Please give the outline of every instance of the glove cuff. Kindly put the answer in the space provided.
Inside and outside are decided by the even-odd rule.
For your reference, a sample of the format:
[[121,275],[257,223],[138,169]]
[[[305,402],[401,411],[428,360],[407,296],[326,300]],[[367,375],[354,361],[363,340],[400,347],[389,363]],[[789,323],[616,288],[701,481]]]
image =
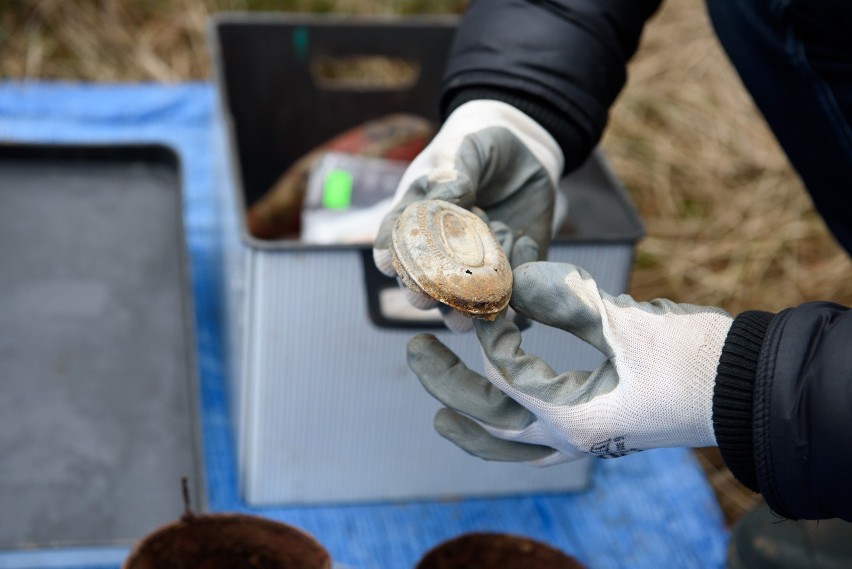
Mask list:
[[558,145],[563,156],[562,174],[571,172],[583,164],[592,152],[595,144],[571,117],[559,111],[546,102],[512,90],[489,87],[463,89],[453,94],[447,99],[443,109],[443,116],[447,117],[459,107],[472,101],[481,100],[501,101],[519,110],[539,124],[551,135]]
[[774,314],[760,311],[748,311],[741,314],[734,320],[723,347],[718,366],[713,398],[713,422],[716,440],[725,463],[737,479],[753,491],[758,491],[753,442],[753,390],[757,366],[763,339]]

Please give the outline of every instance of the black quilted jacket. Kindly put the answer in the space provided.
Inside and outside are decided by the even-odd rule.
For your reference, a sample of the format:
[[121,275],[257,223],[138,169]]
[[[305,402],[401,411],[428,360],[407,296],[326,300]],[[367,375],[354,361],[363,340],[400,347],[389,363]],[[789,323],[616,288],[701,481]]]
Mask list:
[[[847,308],[828,303],[809,303],[777,313],[747,312],[735,318],[720,360],[714,397],[714,426],[720,450],[735,476],[753,490],[761,492],[774,511],[788,518],[814,519],[839,517],[852,522],[852,315]],[[520,108],[549,130],[564,150],[567,171],[581,164],[601,137],[609,109],[626,81],[625,65],[635,51],[645,22],[659,8],[659,0],[567,0],[563,1],[481,0],[471,2],[461,23],[444,80],[441,107],[444,117],[463,102],[483,98],[501,100]]]

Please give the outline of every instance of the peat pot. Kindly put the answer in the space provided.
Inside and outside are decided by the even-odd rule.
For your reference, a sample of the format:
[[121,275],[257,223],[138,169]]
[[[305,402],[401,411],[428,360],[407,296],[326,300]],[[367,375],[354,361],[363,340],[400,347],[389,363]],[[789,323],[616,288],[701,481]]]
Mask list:
[[329,553],[311,536],[295,527],[260,517],[237,514],[213,514],[209,515],[185,515],[178,521],[156,530],[138,543],[124,563],[121,569],[331,569],[331,559]]
[[563,552],[548,545],[525,537],[499,533],[467,533],[438,545],[427,553],[419,562],[415,569],[583,569],[583,565]]

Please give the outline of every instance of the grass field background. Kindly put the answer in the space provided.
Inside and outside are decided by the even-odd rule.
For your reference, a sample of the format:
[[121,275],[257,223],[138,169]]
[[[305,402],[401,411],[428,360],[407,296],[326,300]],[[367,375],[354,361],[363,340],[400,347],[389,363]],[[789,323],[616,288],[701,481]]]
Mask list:
[[[602,143],[615,169],[634,200],[646,225],[647,236],[639,243],[630,291],[638,300],[664,296],[677,301],[720,306],[734,314],[746,309],[777,310],[809,300],[829,300],[852,305],[851,261],[833,241],[807,195],[719,47],[700,1],[669,0],[647,26],[640,49],[630,66],[630,81],[615,105]],[[280,0],[3,0],[0,4],[0,74],[3,78],[60,79],[106,82],[146,81],[171,82],[209,78],[210,65],[204,32],[208,15],[218,11],[250,10],[390,14],[462,12],[464,0]],[[696,452],[730,522],[760,499],[737,484],[723,465],[716,450]]]

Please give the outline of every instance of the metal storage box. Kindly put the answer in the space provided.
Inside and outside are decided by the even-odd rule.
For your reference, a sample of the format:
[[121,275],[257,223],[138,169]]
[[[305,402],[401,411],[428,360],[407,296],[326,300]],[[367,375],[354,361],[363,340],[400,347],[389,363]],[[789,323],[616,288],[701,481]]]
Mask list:
[[[374,270],[370,246],[311,246],[295,241],[259,241],[248,234],[244,223],[246,206],[259,197],[290,163],[325,140],[354,125],[391,112],[411,112],[436,120],[437,91],[455,27],[455,19],[417,18],[369,19],[348,17],[274,14],[220,14],[211,21],[210,34],[220,105],[217,158],[223,221],[223,294],[230,395],[241,493],[253,505],[337,502],[580,490],[590,483],[590,460],[546,469],[481,461],[466,454],[434,433],[432,419],[439,406],[422,388],[405,365],[405,344],[416,331],[429,328],[475,369],[481,369],[481,356],[474,334],[452,334],[435,322],[421,322],[393,308],[398,286]],[[598,152],[579,171],[564,180],[561,189],[569,196],[569,217],[548,258],[576,263],[590,271],[607,291],[620,294],[626,287],[636,240],[643,229],[631,205]],[[394,90],[324,88],[312,79],[309,66],[314,57],[343,55],[385,55],[415,60],[420,71],[415,84]],[[535,324],[524,333],[524,349],[541,356],[557,369],[592,369],[602,361],[601,353],[564,333]]]
[[103,146],[0,144],[0,453],[0,566],[70,566],[84,563],[101,566],[120,563],[129,547],[156,527],[176,519],[182,513],[181,478],[189,478],[193,500],[205,505],[199,417],[193,305],[182,217],[182,194],[177,156],[167,147],[147,145]]

